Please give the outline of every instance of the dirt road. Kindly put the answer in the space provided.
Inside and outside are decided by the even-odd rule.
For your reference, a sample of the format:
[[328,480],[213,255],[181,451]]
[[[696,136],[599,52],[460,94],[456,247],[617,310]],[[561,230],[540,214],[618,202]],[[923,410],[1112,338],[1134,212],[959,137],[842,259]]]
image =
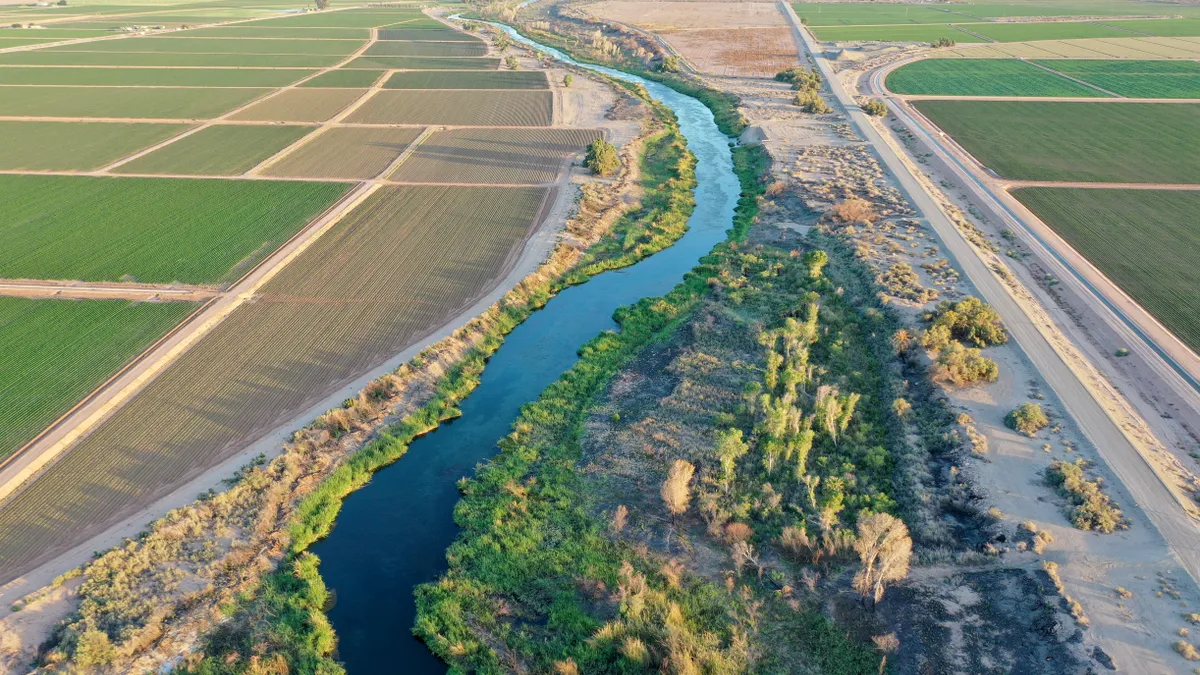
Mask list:
[[1056,349],[1042,330],[1054,330],[1030,315],[978,255],[904,162],[871,124],[856,102],[847,92],[811,35],[805,30],[789,4],[779,4],[859,134],[871,143],[883,164],[888,168],[911,203],[929,222],[948,253],[973,284],[981,296],[999,312],[1015,341],[1038,370],[1100,454],[1171,548],[1174,557],[1195,581],[1200,579],[1200,539],[1195,522],[1142,453],[1142,448],[1115,422],[1072,366]]
[[124,299],[138,301],[182,301],[191,302],[208,300],[218,294],[219,290],[215,287],[157,284],[117,283],[113,284],[70,281],[18,280],[0,280],[0,296],[40,298],[93,299]]

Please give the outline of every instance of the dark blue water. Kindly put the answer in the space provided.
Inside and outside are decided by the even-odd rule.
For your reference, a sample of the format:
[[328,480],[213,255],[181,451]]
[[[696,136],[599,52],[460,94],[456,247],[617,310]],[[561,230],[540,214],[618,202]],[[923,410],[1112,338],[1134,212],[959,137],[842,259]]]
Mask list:
[[[446,570],[444,552],[459,533],[451,514],[459,495],[454,484],[460,477],[470,475],[477,463],[496,454],[495,443],[509,432],[522,404],[533,400],[575,362],[578,348],[599,333],[616,327],[610,316],[618,307],[668,292],[700,258],[726,237],[739,191],[727,139],[716,126],[711,113],[701,102],[660,85],[615,71],[596,67],[607,74],[643,84],[651,95],[675,111],[688,146],[697,158],[696,207],[687,232],[675,245],[631,267],[602,274],[584,284],[565,290],[513,331],[485,369],[480,386],[461,404],[462,417],[415,441],[401,461],[378,472],[369,485],[347,497],[331,535],[312,547],[321,560],[321,573],[338,600],[328,614],[339,637],[339,657],[351,675],[394,673],[444,673],[447,667],[410,633],[415,617],[414,586],[434,580]],[[540,49],[567,61],[565,56],[537,44]],[[532,44],[514,33],[514,39]]]

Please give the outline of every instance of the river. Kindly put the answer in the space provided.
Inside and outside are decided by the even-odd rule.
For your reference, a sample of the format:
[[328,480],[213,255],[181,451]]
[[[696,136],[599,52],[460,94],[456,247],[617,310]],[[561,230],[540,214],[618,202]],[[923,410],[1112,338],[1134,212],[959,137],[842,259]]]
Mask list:
[[508,433],[523,404],[533,400],[576,361],[578,348],[602,331],[614,329],[613,311],[642,298],[666,294],[707,253],[727,235],[740,190],[733,168],[728,138],[717,127],[709,110],[699,101],[660,84],[607,68],[577,63],[557,50],[544,47],[504,27],[515,41],[532,46],[560,60],[640,85],[677,115],[682,135],[697,158],[695,208],[686,233],[673,246],[625,269],[608,272],[565,290],[513,331],[487,365],[478,387],[461,405],[462,416],[413,442],[403,459],[377,473],[370,484],[347,497],[332,533],[311,548],[321,558],[320,572],[337,599],[328,614],[339,637],[338,657],[351,675],[444,673],[448,668],[410,633],[415,617],[414,586],[437,579],[446,569],[445,551],[459,533],[451,513],[459,497],[455,484],[458,478],[472,474],[475,465],[497,453],[496,442]]

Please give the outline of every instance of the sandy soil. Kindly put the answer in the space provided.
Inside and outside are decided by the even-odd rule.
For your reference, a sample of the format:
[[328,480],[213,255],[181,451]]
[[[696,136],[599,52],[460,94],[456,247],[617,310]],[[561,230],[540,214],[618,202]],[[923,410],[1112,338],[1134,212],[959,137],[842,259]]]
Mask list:
[[770,77],[796,62],[796,52],[790,29],[786,27],[756,27],[737,29],[701,29],[658,32],[677,53],[681,54],[695,69],[709,74],[748,77]]
[[106,283],[68,281],[20,280],[0,280],[0,296],[10,296],[34,298],[105,299],[123,299],[158,302],[177,301],[193,302],[206,300],[218,294],[219,290],[214,287],[173,284]]
[[741,28],[759,26],[782,26],[786,24],[773,4],[762,2],[637,2],[625,0],[608,0],[603,2],[585,6],[585,10],[597,17],[631,24],[648,29],[729,28]]

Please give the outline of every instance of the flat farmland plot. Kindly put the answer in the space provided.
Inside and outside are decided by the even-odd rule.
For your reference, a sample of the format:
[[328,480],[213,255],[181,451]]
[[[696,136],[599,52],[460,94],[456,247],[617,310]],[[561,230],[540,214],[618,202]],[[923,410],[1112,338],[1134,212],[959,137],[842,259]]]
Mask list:
[[748,29],[702,29],[670,32],[660,31],[660,35],[685,56],[689,62],[702,71],[722,75],[757,77],[766,77],[799,63],[800,55],[790,27],[757,27]]
[[79,86],[181,86],[236,87],[273,87],[286,86],[314,72],[310,70],[270,69],[136,68],[130,67],[122,68],[20,67],[0,67],[0,84],[72,85]]
[[324,39],[352,39],[364,41],[370,38],[370,30],[365,28],[278,27],[262,26],[254,23],[231,26],[191,29],[179,35],[183,37],[271,38]]
[[500,59],[491,57],[471,58],[436,57],[399,57],[377,56],[362,56],[353,60],[344,67],[350,69],[391,69],[414,70],[495,70],[499,68]]
[[1110,26],[1157,36],[1177,37],[1200,36],[1200,19],[1190,19],[1148,20],[1126,20],[1107,22]]
[[6,457],[31,439],[86,395],[195,309],[195,303],[133,303],[125,301],[97,300],[81,301],[0,297],[0,458]]
[[908,42],[933,42],[941,38],[948,38],[958,43],[976,43],[986,41],[947,25],[889,25],[887,26],[847,26],[814,27],[813,31],[817,39],[824,41],[885,41]]
[[384,88],[395,89],[549,89],[547,75],[542,71],[507,71],[409,71],[393,73],[384,84]]
[[0,169],[36,171],[55,170],[95,170],[189,129],[187,125],[172,124],[3,121],[0,122]]
[[1064,60],[1045,60],[1038,63],[1126,97],[1135,98],[1200,98],[1200,63],[1190,61]]
[[58,39],[73,39],[93,37],[104,37],[110,33],[102,30],[74,29],[55,29],[51,28],[39,29],[23,29],[1,28],[0,33],[0,38],[28,38],[45,39],[49,38]]
[[92,528],[105,526],[137,506],[148,503],[319,402],[331,391],[382,363],[459,313],[492,288],[514,261],[551,192],[547,189],[420,187],[383,188],[321,238],[266,287],[258,301],[242,307],[186,353],[136,397],[0,511],[0,577],[81,542]]
[[1200,229],[1196,225],[1196,214],[1200,212],[1200,192],[1177,191],[1042,188],[1017,189],[1013,194],[1077,250],[1194,350],[1200,350],[1200,269],[1195,255],[1200,248]]
[[339,69],[323,73],[299,86],[304,87],[356,88],[360,89],[372,86],[383,75],[384,71],[352,70]]
[[116,52],[131,53],[146,52],[155,53],[202,53],[346,55],[364,45],[364,40],[310,40],[165,37],[136,37],[132,38],[50,47],[48,51]]
[[267,93],[269,89],[239,88],[157,88],[0,86],[0,116],[122,118],[205,119],[216,117]]
[[314,130],[306,126],[260,125],[214,125],[206,128],[116,168],[114,173],[200,175],[238,175],[244,173]]
[[1004,177],[1015,179],[1094,182],[1185,183],[1200,182],[1200,106],[1191,104],[973,101],[917,100],[915,106],[950,135],[978,160]]
[[339,178],[365,180],[379,176],[420,134],[422,129],[418,127],[336,127],[323,132],[263,171],[265,175],[281,177],[312,178]]
[[366,10],[358,11],[353,10],[332,12],[320,12],[254,22],[256,26],[325,27],[351,27],[368,28],[384,26],[403,21],[419,19],[425,16],[418,10],[402,10],[391,12]]
[[383,29],[378,30],[378,39],[387,41],[394,40],[439,41],[482,42],[479,38],[473,35],[448,28],[444,29],[420,29],[404,28],[405,23],[400,25],[403,27]]
[[598,130],[576,129],[456,129],[436,132],[419,145],[391,176],[394,181],[419,182],[521,184],[547,183],[554,181],[569,156],[582,152],[588,144],[601,135]]
[[0,242],[0,278],[67,279],[90,281],[131,280],[148,283],[220,284],[235,280],[349,190],[345,183],[113,177],[5,175],[0,176]]
[[426,91],[420,92],[389,90],[378,93],[349,116],[348,122],[375,124],[431,124],[497,126],[550,126],[553,122],[553,97],[550,91]]
[[358,89],[310,89],[298,88],[288,90],[254,105],[234,115],[231,119],[249,121],[323,122],[331,118],[363,95],[366,90]]
[[370,56],[403,56],[462,57],[483,56],[487,54],[487,46],[481,42],[430,42],[408,41],[387,41],[373,43],[363,55]]
[[1029,96],[1052,97],[1108,97],[1101,92],[1023,61],[1004,59],[925,59],[900,67],[888,75],[886,81],[887,89],[899,94],[967,96]]
[[[884,24],[914,24],[947,23],[958,20],[962,22],[962,16],[939,8],[926,5],[887,4],[883,3],[793,3],[794,12],[811,26],[875,25]],[[969,9],[968,5],[947,5],[945,9]]]
[[971,24],[963,27],[971,31],[1000,42],[1019,42],[1045,40],[1132,37],[1130,32],[1098,23],[1080,22],[1056,22],[1034,23],[1022,22],[1014,23]]
[[0,65],[83,65],[96,66],[205,67],[310,68],[332,66],[343,57],[332,55],[210,54],[159,53],[79,52],[37,50],[0,54]]

